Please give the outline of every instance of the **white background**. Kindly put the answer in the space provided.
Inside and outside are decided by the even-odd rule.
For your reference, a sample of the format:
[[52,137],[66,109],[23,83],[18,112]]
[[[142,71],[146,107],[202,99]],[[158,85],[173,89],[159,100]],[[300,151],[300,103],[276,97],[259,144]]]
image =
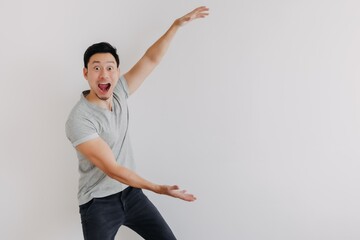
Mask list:
[[[211,8],[211,16],[189,24],[179,31],[162,63],[129,100],[131,115],[131,133],[139,174],[157,183],[178,184],[197,195],[199,201],[188,203],[146,192],[165,217],[179,239],[314,240],[340,240],[360,239],[360,174],[360,97],[359,69],[360,61],[360,2],[356,0],[312,0],[176,1],[156,0],[54,1],[38,0],[9,1],[1,0],[0,5],[1,132],[0,203],[0,238],[9,240],[18,239],[82,239],[82,234],[76,196],[78,176],[76,154],[64,134],[64,124],[69,112],[88,85],[82,76],[82,54],[88,46],[98,41],[108,41],[117,47],[121,58],[121,72],[125,72],[139,59],[148,47],[166,31],[174,19],[202,4]],[[117,238],[133,240],[141,238],[126,228],[121,228]]]

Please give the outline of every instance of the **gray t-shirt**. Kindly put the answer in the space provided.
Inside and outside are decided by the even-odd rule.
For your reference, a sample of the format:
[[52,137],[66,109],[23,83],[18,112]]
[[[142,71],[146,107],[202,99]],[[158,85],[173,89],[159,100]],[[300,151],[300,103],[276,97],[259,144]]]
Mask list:
[[[100,107],[89,102],[85,97],[89,92],[89,90],[82,93],[79,101],[72,110],[65,125],[66,133],[67,137],[74,147],[80,144],[95,138],[100,137],[110,146],[117,162],[121,165],[134,170],[134,160],[128,131],[129,115],[127,103],[128,93],[128,87],[124,76],[121,76],[114,90],[113,97],[112,111]],[[80,205],[86,203],[92,199],[98,197],[104,197],[121,191],[128,186],[109,177],[102,171],[94,165],[78,151],[76,151],[79,162],[79,170],[80,176],[79,180],[78,199]]]

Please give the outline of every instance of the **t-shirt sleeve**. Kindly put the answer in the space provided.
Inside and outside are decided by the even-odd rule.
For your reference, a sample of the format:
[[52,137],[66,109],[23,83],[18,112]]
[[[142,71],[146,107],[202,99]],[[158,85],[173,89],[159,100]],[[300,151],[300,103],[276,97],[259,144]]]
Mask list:
[[127,98],[129,97],[129,90],[128,86],[127,81],[124,76],[125,75],[122,75],[119,80],[115,88],[114,92],[119,95],[124,97]]
[[74,147],[78,146],[80,144],[95,138],[99,137],[99,136],[94,125],[90,120],[83,118],[78,118],[70,117],[67,121],[65,125],[65,129],[66,135],[67,137]]

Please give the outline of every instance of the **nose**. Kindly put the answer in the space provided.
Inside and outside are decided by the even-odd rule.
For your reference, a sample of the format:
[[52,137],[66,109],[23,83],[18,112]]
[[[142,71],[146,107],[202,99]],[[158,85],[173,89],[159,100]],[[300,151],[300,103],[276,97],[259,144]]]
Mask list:
[[107,71],[103,70],[100,72],[100,78],[103,79],[107,79],[108,78],[108,74]]

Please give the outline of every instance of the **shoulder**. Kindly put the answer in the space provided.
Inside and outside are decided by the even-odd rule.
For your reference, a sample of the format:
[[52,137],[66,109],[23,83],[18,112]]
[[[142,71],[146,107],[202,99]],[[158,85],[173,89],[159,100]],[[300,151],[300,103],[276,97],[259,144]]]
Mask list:
[[130,94],[129,95],[129,90],[127,82],[123,74],[119,79],[115,88],[114,93],[115,94],[121,96],[125,98],[128,98]]
[[74,107],[73,107],[68,116],[67,122],[84,119],[91,118],[91,112],[87,105],[82,101],[80,99]]
[[65,126],[65,131],[68,138],[73,143],[79,139],[92,135],[97,132],[96,121],[95,123],[91,109],[84,102],[80,100],[73,108],[70,113],[66,121]]

